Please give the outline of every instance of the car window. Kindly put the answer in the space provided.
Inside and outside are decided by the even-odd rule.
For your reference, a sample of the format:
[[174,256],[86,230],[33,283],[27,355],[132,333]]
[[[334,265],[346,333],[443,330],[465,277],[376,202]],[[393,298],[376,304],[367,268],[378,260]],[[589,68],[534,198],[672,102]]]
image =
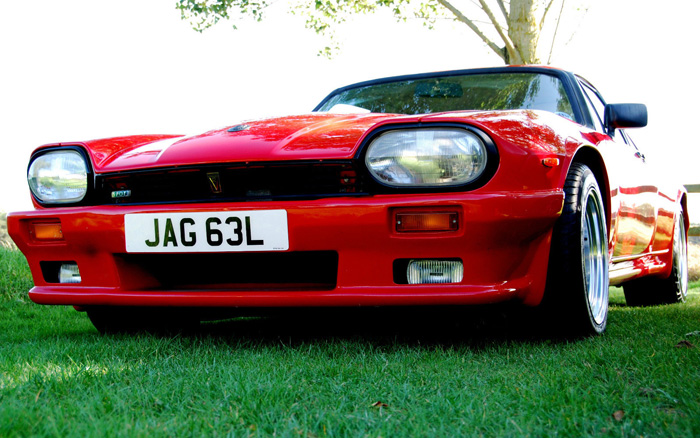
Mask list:
[[597,92],[590,87],[586,83],[581,83],[586,99],[596,130],[605,133],[603,116],[604,117],[605,104],[600,97]]
[[462,75],[381,82],[344,90],[326,100],[318,111],[331,112],[338,108],[357,107],[376,113],[421,114],[450,111],[475,110],[535,109],[549,111],[570,119],[575,120],[571,104],[561,80],[551,75],[536,73],[512,72]]

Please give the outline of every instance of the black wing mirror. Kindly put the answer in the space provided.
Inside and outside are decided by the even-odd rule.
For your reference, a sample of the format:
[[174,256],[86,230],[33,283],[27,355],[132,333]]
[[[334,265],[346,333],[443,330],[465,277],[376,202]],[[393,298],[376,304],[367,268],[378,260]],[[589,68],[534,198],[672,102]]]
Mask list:
[[646,105],[642,104],[607,104],[605,107],[605,126],[608,132],[612,134],[616,128],[628,128],[643,127],[647,125],[648,115]]

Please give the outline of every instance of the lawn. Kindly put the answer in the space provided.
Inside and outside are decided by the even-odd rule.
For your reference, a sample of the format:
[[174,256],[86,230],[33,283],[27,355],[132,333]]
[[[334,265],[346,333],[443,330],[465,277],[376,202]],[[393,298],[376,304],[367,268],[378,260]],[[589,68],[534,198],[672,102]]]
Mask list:
[[242,318],[205,324],[197,333],[185,335],[98,335],[84,314],[67,307],[37,306],[25,297],[31,282],[23,257],[15,250],[0,250],[0,436],[80,436],[219,436],[340,437],[454,436],[700,437],[700,283],[694,283],[687,304],[648,308],[627,308],[621,290],[613,288],[608,330],[603,336],[575,341],[551,340],[527,328],[530,314],[514,313],[511,308],[417,311],[287,314],[268,318]]

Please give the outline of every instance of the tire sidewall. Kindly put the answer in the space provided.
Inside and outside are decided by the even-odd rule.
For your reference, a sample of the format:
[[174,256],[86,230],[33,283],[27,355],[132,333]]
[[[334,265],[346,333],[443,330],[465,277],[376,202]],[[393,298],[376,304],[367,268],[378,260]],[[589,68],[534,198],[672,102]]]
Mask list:
[[579,196],[578,202],[580,213],[577,218],[577,222],[580,230],[580,236],[579,245],[581,257],[580,270],[581,275],[580,280],[581,299],[585,301],[585,306],[590,323],[592,328],[595,333],[602,333],[605,329],[607,324],[608,310],[608,296],[609,274],[608,251],[608,239],[607,228],[604,222],[600,228],[601,240],[600,244],[604,245],[603,251],[606,256],[598,269],[602,269],[601,280],[605,289],[602,293],[605,301],[602,318],[599,318],[600,322],[597,321],[590,301],[588,297],[591,288],[597,285],[587,283],[586,256],[584,253],[584,233],[586,210],[589,202],[596,202],[598,213],[603,220],[605,219],[605,211],[599,186],[595,177],[591,170],[586,166],[583,175],[583,179]]
[[672,274],[673,280],[676,284],[676,302],[685,302],[687,297],[687,289],[688,285],[687,270],[688,265],[687,254],[687,239],[684,221],[684,212],[681,207],[677,213],[674,228],[673,253],[673,263]]

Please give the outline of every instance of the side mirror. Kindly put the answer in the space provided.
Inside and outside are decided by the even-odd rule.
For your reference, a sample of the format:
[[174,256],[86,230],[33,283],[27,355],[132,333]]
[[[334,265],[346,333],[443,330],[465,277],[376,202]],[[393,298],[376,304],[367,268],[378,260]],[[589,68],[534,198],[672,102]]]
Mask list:
[[611,133],[618,128],[628,128],[643,127],[647,125],[648,115],[646,105],[642,104],[607,104],[605,107],[605,112],[604,116],[606,129]]

